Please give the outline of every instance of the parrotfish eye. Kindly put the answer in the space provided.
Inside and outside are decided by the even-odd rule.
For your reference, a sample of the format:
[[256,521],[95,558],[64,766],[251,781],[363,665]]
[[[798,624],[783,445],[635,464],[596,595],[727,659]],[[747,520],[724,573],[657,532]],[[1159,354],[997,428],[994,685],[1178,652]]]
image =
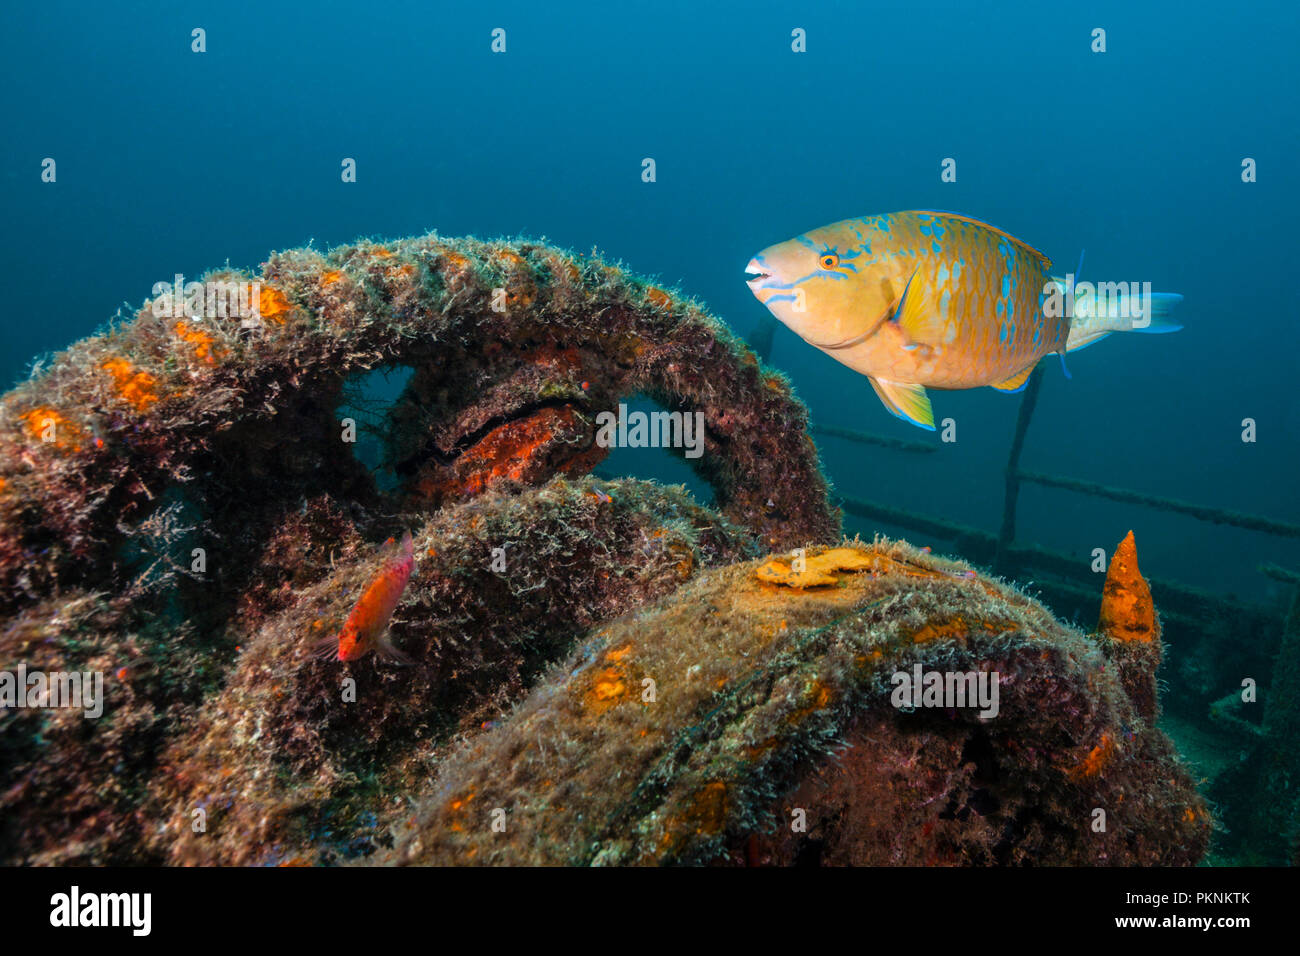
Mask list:
[[839,258],[837,254],[832,252],[822,254],[819,261],[822,268],[827,270],[835,268],[839,262]]

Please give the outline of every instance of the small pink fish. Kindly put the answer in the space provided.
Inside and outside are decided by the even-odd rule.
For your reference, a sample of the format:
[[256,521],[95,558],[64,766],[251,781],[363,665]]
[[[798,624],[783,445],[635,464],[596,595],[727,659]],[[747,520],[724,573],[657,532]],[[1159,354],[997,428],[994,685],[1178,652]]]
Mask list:
[[409,658],[391,644],[387,634],[389,622],[415,567],[413,544],[410,532],[405,532],[399,547],[391,538],[384,544],[385,562],[356,603],[338,635],[324,640],[319,644],[321,656],[332,657],[339,661],[356,661],[374,649],[382,657],[409,664]]

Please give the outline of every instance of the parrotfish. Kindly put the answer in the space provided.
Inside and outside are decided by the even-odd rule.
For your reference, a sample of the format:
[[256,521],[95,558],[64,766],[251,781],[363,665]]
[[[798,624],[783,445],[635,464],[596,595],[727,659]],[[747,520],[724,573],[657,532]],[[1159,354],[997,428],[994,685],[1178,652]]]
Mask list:
[[350,613],[338,635],[324,640],[317,646],[320,656],[333,658],[339,661],[355,661],[373,650],[382,656],[405,664],[410,659],[391,644],[387,634],[389,623],[415,566],[412,536],[407,531],[398,546],[390,537],[383,547],[384,563],[370,582]]
[[925,209],[851,219],[816,229],[763,250],[746,266],[751,292],[779,319],[810,344],[868,378],[887,410],[912,424],[934,430],[934,419],[926,388],[955,389],[989,386],[1008,392],[1021,391],[1041,357],[1083,348],[1116,331],[1169,332],[1182,328],[1167,317],[1182,295],[1150,292],[1150,283],[1075,283],[1075,276],[1051,277],[1051,261],[1043,253],[998,228],[967,216]]

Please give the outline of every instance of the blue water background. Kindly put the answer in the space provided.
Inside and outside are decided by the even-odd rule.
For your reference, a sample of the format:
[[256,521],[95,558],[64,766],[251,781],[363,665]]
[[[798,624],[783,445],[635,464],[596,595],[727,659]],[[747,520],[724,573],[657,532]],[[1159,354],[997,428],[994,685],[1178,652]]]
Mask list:
[[[1023,460],[1025,467],[1300,523],[1295,285],[1299,142],[1296,4],[794,3],[655,3],[646,4],[280,3],[32,4],[6,11],[0,43],[6,121],[0,151],[0,254],[5,262],[0,377],[12,383],[35,357],[95,331],[121,306],[137,307],[155,282],[224,265],[256,267],[271,249],[424,233],[540,236],[579,251],[597,250],[698,298],[743,335],[765,314],[743,284],[742,266],[761,247],[839,218],[911,208],[954,209],[992,222],[1046,251],[1065,272],[1085,246],[1091,279],[1150,280],[1157,290],[1184,293],[1181,334],[1117,336],[1070,359],[1070,382],[1052,359]],[[1272,538],[1031,485],[1021,495],[1020,539],[1085,557],[1136,529],[1144,572],[1274,603],[1284,595],[1254,569],[1263,560],[1298,566],[1296,539]],[[823,438],[824,462],[839,491],[996,530],[1017,398],[983,390],[932,393],[937,417],[958,420],[958,441],[935,455],[911,457]],[[918,440],[928,436],[884,412],[865,380],[780,329],[771,355],[821,422]],[[683,465],[646,451],[639,472],[679,479]],[[358,182],[340,182],[341,158],[357,158]],[[57,159],[58,183],[40,183],[42,158]],[[190,52],[191,28],[206,28],[208,53]],[[490,52],[492,28],[507,29],[507,54]],[[957,159],[957,183],[940,182],[942,158]],[[807,54],[790,51],[792,28],[807,30]],[[1258,183],[1241,182],[1242,158],[1257,160]],[[1245,417],[1258,421],[1258,442],[1239,440]],[[657,183],[641,182],[642,158],[656,159]],[[1094,27],[1107,30],[1107,53],[1090,51]]]

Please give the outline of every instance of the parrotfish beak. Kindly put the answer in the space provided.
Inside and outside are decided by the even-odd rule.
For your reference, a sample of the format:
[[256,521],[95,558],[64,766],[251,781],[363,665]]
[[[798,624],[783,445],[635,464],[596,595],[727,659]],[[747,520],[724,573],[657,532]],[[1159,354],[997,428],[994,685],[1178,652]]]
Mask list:
[[745,270],[746,274],[752,277],[746,280],[751,290],[755,290],[761,286],[761,282],[771,276],[771,272],[761,261],[762,257],[758,256],[750,260]]

